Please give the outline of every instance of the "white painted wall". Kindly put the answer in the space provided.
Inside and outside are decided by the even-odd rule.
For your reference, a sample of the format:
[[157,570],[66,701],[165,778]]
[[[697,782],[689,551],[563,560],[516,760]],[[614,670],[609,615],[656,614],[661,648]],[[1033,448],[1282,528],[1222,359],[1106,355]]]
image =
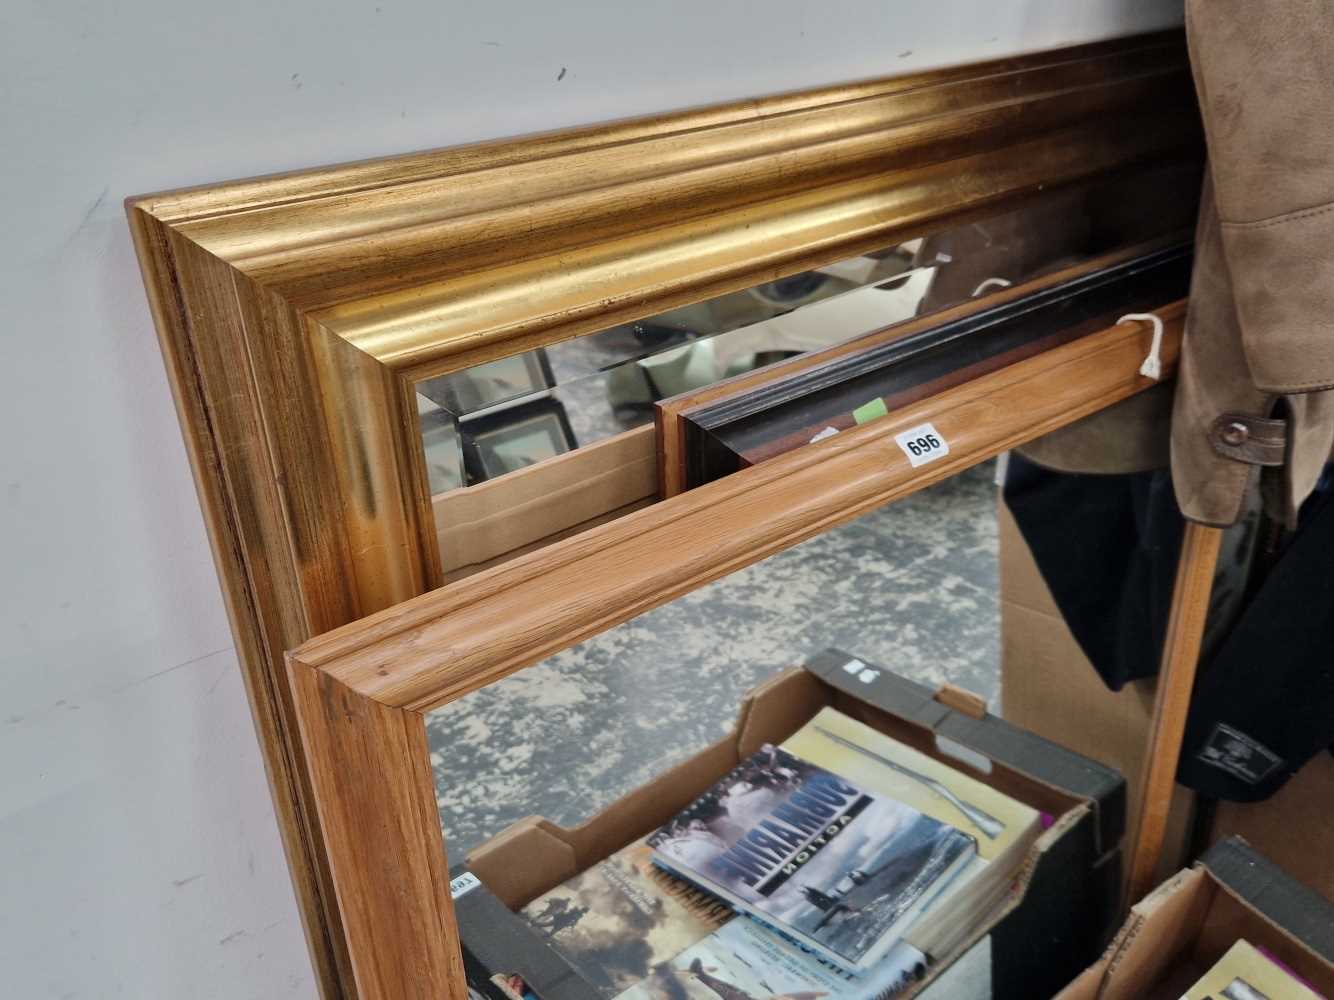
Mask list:
[[405,0],[229,0],[204,6],[165,0],[7,0],[0,8],[0,305],[7,320],[0,330],[0,993],[10,998],[261,998],[314,995],[312,979],[202,524],[121,208],[125,196],[159,189],[467,141],[918,68],[1160,27],[1179,21],[1181,0],[839,0],[835,2],[683,0],[674,3]]

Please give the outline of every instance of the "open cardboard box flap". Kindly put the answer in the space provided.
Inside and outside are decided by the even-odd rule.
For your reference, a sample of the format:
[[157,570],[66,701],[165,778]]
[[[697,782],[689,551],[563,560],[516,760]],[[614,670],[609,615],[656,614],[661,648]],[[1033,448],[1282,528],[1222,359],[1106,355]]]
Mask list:
[[1034,846],[1007,903],[996,912],[990,926],[977,929],[974,941],[990,935],[995,996],[1031,997],[1003,984],[1033,983],[1034,974],[1054,982],[1048,996],[1088,963],[1105,942],[1118,902],[1119,851],[1125,812],[1124,781],[1118,773],[982,712],[981,703],[958,691],[939,693],[837,650],[826,650],[800,667],[781,673],[753,689],[744,700],[730,734],[575,827],[565,828],[537,816],[521,820],[469,854],[468,868],[508,909],[515,910],[666,822],[726,772],[765,743],[780,743],[828,705],[959,769],[1052,817],[1052,824]]
[[1177,874],[1132,908],[1128,919],[1103,957],[1060,994],[1056,1000],[1176,1000],[1240,938],[1268,952],[1325,997],[1334,997],[1334,906],[1260,855],[1238,837],[1216,843],[1193,868]]

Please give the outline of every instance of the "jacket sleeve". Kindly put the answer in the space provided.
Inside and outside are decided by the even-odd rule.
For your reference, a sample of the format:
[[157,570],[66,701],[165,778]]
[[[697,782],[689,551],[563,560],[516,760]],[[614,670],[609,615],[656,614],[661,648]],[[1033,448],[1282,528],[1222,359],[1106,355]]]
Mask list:
[[1283,395],[1334,388],[1334,7],[1325,0],[1187,0],[1187,23],[1192,59],[1208,143],[1224,251],[1229,267],[1246,360],[1254,386],[1263,392]]

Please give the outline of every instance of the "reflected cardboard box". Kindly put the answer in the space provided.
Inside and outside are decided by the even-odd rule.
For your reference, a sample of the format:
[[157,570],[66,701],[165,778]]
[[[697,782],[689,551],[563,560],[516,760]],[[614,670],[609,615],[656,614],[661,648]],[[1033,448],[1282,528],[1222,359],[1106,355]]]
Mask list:
[[1053,995],[1094,960],[1109,939],[1119,912],[1120,853],[1125,813],[1125,782],[1118,773],[990,715],[967,698],[936,691],[832,649],[758,686],[747,696],[728,735],[576,827],[564,828],[536,816],[520,821],[471,853],[456,873],[466,888],[455,900],[465,957],[476,983],[501,973],[518,973],[541,1000],[586,1000],[596,992],[514,911],[660,826],[762,744],[782,742],[827,705],[962,771],[1045,814],[1049,822],[1020,867],[1005,898],[951,955],[941,956],[925,980],[901,996],[943,1000],[1024,1000]]

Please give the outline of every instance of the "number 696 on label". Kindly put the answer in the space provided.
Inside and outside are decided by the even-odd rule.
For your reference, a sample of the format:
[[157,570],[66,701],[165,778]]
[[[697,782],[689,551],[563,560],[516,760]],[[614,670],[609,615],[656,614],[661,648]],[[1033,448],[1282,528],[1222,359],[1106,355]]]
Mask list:
[[913,468],[932,462],[949,454],[949,445],[932,424],[928,422],[909,429],[895,436],[895,441],[907,457]]

